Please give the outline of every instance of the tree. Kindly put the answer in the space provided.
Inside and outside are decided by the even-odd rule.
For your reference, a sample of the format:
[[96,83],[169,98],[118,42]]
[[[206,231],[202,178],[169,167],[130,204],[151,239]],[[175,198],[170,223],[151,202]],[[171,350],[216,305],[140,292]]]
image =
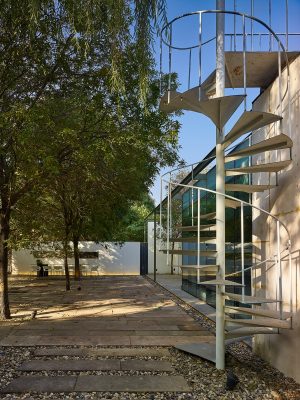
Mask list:
[[133,241],[142,242],[144,241],[145,219],[150,213],[154,209],[155,205],[154,201],[147,192],[142,196],[141,200],[136,201],[132,202],[128,211],[123,218],[121,222],[121,226],[115,236],[115,240],[120,241]]
[[[67,290],[70,286],[68,276],[67,257],[69,240],[73,241],[76,279],[80,277],[78,243],[80,238],[97,240],[121,240],[119,232],[124,226],[124,217],[135,200],[139,199],[152,180],[160,165],[174,162],[177,158],[177,135],[178,123],[163,114],[157,115],[154,106],[157,101],[152,92],[149,102],[149,110],[143,119],[136,112],[137,119],[123,114],[122,126],[119,120],[106,109],[102,97],[86,98],[76,92],[71,98],[57,98],[37,107],[37,123],[31,122],[33,127],[43,126],[48,140],[44,150],[44,156],[49,166],[49,173],[41,180],[33,198],[29,195],[24,198],[14,214],[14,245],[25,244],[33,248],[38,244],[51,241],[64,243],[66,282]],[[31,218],[28,213],[35,202],[34,197],[39,203],[38,211]],[[139,104],[137,100],[134,109],[138,109]],[[141,106],[139,112],[143,115]],[[36,235],[31,235],[33,229]],[[123,219],[123,226],[119,221]]]
[[[115,1],[51,0],[10,0],[0,3],[0,22],[1,26],[0,37],[0,115],[1,136],[0,151],[0,197],[1,203],[0,222],[1,226],[0,239],[0,318],[9,318],[7,267],[8,247],[12,209],[23,196],[37,184],[39,177],[45,174],[44,164],[40,160],[29,145],[31,134],[27,126],[28,121],[34,110],[46,97],[65,90],[74,85],[82,86],[83,81],[93,87],[101,82],[101,77],[109,82],[109,86],[118,98],[126,96],[124,81],[124,56],[127,46],[132,44],[136,50],[136,72],[138,76],[139,98],[144,104],[148,92],[149,84],[148,76],[151,71],[151,49],[152,35],[151,20],[158,26],[160,18],[164,19],[165,11],[165,0],[124,1],[120,0]],[[21,155],[23,148],[27,149],[28,160]],[[135,34],[133,39],[131,33],[133,27]]]

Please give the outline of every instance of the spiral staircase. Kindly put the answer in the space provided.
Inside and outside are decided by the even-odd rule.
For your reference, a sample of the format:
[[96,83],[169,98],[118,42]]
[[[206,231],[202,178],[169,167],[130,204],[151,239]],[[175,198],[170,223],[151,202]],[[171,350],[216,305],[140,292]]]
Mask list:
[[[167,90],[161,95],[160,110],[169,113],[185,110],[203,114],[213,122],[217,129],[226,131],[222,145],[225,156],[225,178],[246,175],[250,178],[248,183],[225,183],[226,193],[221,193],[202,187],[196,186],[197,178],[183,184],[164,179],[162,185],[168,186],[165,248],[161,249],[169,259],[170,255],[189,256],[196,256],[197,261],[196,265],[184,264],[180,265],[183,274],[194,273],[197,278],[197,285],[212,286],[221,289],[224,302],[224,328],[226,343],[258,334],[279,334],[281,329],[292,329],[292,300],[288,306],[283,302],[283,288],[287,285],[291,286],[291,282],[283,282],[282,267],[282,258],[288,258],[291,272],[291,242],[288,230],[277,217],[260,208],[229,194],[241,192],[251,195],[260,192],[270,191],[278,186],[277,174],[288,168],[292,162],[292,149],[293,143],[289,136],[290,132],[282,132],[282,100],[289,95],[288,77],[284,88],[282,82],[282,73],[289,74],[289,62],[295,57],[295,53],[287,52],[277,35],[263,22],[252,16],[230,11],[223,11],[243,20],[243,30],[241,35],[243,46],[241,51],[224,51],[226,69],[225,88],[240,89],[242,93],[216,97],[216,69],[201,83],[201,59],[204,45],[200,34],[198,46],[183,48],[189,52],[196,47],[199,51],[199,84],[190,89],[191,64],[189,67],[189,87],[184,91],[173,90],[171,85],[172,63],[172,52],[179,47],[172,44],[172,34],[167,35],[169,39],[162,40],[169,50],[169,81]],[[203,192],[225,197],[225,208],[240,208],[241,240],[241,267],[239,272],[220,279],[218,273],[220,267],[215,260],[218,254],[216,247],[216,212],[208,210],[201,214],[200,200]],[[244,216],[244,207],[248,207],[268,216],[276,227],[276,250],[273,259],[263,260],[245,269]],[[252,293],[245,295],[245,271],[250,269],[252,277],[257,269],[272,262],[277,271],[278,295],[274,298],[263,298],[252,288],[246,288]],[[247,109],[247,89],[255,87],[263,90],[276,79],[278,80],[278,105],[276,113]],[[278,51],[246,51],[245,18],[262,24],[278,45]],[[192,209],[196,211],[196,218],[193,210],[189,224],[172,226],[172,198],[175,188],[181,192],[192,191]],[[196,346],[178,346],[180,348],[215,362],[216,358],[215,345],[194,344]],[[251,178],[258,174],[265,173],[275,175],[274,184],[253,184]],[[257,142],[255,134],[258,130],[272,128],[276,134]],[[258,156],[267,152],[274,156],[270,162],[253,163],[253,156]],[[245,135],[250,135],[250,146],[226,151],[241,141]],[[249,165],[245,166],[233,167],[231,162],[245,157],[249,158]],[[185,18],[198,13],[191,13],[175,19],[167,25],[168,31],[172,33],[172,25],[181,18]],[[216,13],[216,11],[200,11],[200,32],[202,32],[201,19],[205,13]],[[228,288],[241,287],[240,294],[232,293]],[[201,264],[201,256],[213,261],[206,264]],[[195,249],[186,248],[187,243],[194,243]],[[227,129],[228,122],[235,121],[231,129]],[[183,234],[173,236],[174,228]],[[280,152],[288,153],[288,157],[279,157]],[[287,240],[282,242],[282,229]],[[242,114],[237,119],[237,113],[241,111],[243,106]]]

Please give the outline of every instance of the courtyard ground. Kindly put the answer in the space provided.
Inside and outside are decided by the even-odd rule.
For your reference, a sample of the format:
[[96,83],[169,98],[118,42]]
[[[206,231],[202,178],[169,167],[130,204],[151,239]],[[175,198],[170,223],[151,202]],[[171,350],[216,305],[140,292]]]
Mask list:
[[112,277],[86,278],[79,283],[72,282],[72,291],[65,292],[63,278],[15,278],[10,280],[10,297],[14,319],[0,323],[0,379],[1,399],[43,399],[47,398],[64,399],[235,399],[300,399],[300,387],[292,380],[287,378],[253,354],[245,344],[232,344],[228,350],[227,365],[238,377],[240,382],[233,391],[225,391],[226,372],[216,370],[213,364],[175,349],[177,343],[214,342],[213,325],[203,315],[147,278],[137,277],[116,276]]

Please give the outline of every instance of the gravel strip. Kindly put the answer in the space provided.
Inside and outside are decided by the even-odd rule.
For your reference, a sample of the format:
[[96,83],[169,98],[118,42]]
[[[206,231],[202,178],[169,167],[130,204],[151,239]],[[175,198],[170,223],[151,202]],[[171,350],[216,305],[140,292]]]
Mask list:
[[[65,394],[61,393],[47,394],[28,393],[24,394],[8,394],[0,397],[4,399],[43,399],[47,398],[64,399],[114,399],[118,400],[133,399],[173,400],[178,399],[185,400],[189,399],[206,400],[220,399],[271,400],[300,399],[300,387],[292,379],[286,378],[279,372],[251,353],[247,346],[239,344],[232,346],[231,351],[235,353],[235,357],[229,355],[227,359],[227,365],[238,377],[240,382],[233,391],[225,391],[226,372],[216,370],[212,363],[170,348],[171,357],[163,357],[172,363],[175,372],[168,375],[179,374],[183,375],[193,389],[192,393],[177,394],[171,393],[158,394],[108,393],[73,393]],[[35,347],[6,347],[0,349],[1,360],[0,375],[0,388],[4,387],[15,378],[21,375],[36,375],[36,372],[24,373],[16,371],[17,367],[27,360],[34,359],[33,354]],[[40,372],[38,375],[51,376],[60,376],[86,374],[97,375],[113,375],[117,376],[132,375],[166,375],[165,373],[135,371],[85,372],[78,373],[70,372],[51,372]],[[145,357],[140,357],[137,359],[145,359]],[[37,348],[46,348],[40,346]]]

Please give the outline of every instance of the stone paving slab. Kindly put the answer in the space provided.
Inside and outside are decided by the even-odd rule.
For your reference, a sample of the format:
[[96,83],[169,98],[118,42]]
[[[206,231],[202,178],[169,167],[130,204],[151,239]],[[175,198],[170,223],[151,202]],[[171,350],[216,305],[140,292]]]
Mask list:
[[117,380],[115,376],[79,376],[75,386],[75,391],[80,392],[190,392],[191,390],[186,381],[182,376],[118,376]]
[[92,345],[98,346],[109,345],[130,345],[131,341],[130,336],[98,336],[71,336],[49,335],[24,337],[20,336],[14,336],[10,335],[2,340],[0,340],[0,346],[33,346],[40,345],[45,346],[50,345],[54,346],[75,344],[87,346]]
[[171,346],[182,343],[206,342],[210,342],[214,340],[214,336],[206,332],[202,335],[184,335],[184,331],[181,331],[181,335],[176,336],[172,335],[153,335],[149,336],[145,335],[119,336],[84,336],[55,336],[49,335],[25,337],[17,336],[10,336],[0,340],[0,346],[37,346],[35,345],[43,346],[59,346],[63,345],[67,346],[71,343],[76,345],[89,346],[93,345],[96,346],[122,345],[145,346]]
[[34,360],[28,361],[22,364],[18,369],[22,371],[103,371],[120,370],[120,361],[116,359],[111,359],[107,360]]
[[143,360],[130,359],[126,360],[123,360],[120,362],[121,366],[121,370],[125,371],[147,371],[168,372],[174,372],[172,366],[169,362],[165,361],[157,360],[159,361],[153,360],[146,360],[148,361]]
[[105,360],[33,360],[25,362],[17,369],[21,371],[74,371],[115,371],[119,370],[122,371],[148,371],[169,372],[173,372],[172,366],[169,362],[152,360],[136,360],[132,359],[126,360],[109,359]]
[[156,330],[136,330],[133,335],[129,334],[131,336],[145,336],[149,337],[154,336],[162,336],[166,337],[175,336],[199,336],[197,335],[204,336],[211,336],[211,333],[207,331],[197,331],[199,330],[194,331],[190,331],[176,330],[172,331],[160,330],[162,331]]
[[70,392],[74,391],[75,385],[77,380],[77,376],[60,376],[56,377],[34,376],[22,376],[12,381],[7,387],[6,387],[0,392],[5,393],[14,393],[33,392],[31,391],[40,392]]
[[[85,331],[59,330],[59,336],[79,336],[83,337],[110,336],[195,336],[199,335],[203,336],[210,335],[209,331],[195,330],[162,330],[158,328],[154,330],[145,329],[127,330],[87,330]],[[43,337],[44,335],[56,337],[58,333],[58,330],[48,331],[50,330],[35,330],[34,332],[35,336]],[[13,333],[12,337],[21,336],[29,337],[31,334],[31,330],[24,330],[20,331],[17,331]]]
[[131,341],[131,345],[150,346],[173,346],[177,344],[191,343],[200,342],[211,342],[215,340],[214,336],[210,335],[204,336],[173,336],[169,337],[161,336],[130,336]]
[[153,348],[105,348],[101,349],[91,348],[52,348],[48,348],[36,349],[34,353],[35,356],[88,356],[121,357],[169,357],[170,353],[168,349],[163,348],[159,349]]

